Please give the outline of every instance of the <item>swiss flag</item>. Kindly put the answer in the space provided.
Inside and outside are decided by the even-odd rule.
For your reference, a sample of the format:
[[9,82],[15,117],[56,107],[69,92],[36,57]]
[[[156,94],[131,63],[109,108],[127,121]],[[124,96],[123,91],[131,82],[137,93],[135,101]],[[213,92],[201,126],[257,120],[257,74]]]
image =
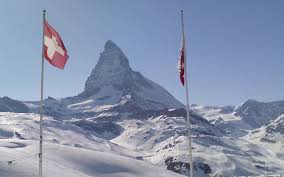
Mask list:
[[61,38],[59,34],[53,27],[49,25],[47,21],[45,19],[44,24],[44,51],[43,55],[44,57],[49,63],[58,68],[63,69],[67,61],[69,56],[68,57],[67,51]]
[[178,63],[178,68],[180,76],[180,80],[183,86],[184,86],[185,80],[185,41],[183,36],[182,42],[182,46],[180,50],[179,62]]

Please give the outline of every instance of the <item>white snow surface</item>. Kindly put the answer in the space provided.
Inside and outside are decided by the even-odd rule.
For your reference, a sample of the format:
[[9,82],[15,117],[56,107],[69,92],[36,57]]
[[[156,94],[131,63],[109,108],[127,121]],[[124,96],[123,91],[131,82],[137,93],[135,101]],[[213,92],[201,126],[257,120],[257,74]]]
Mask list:
[[[69,123],[56,120],[51,117],[45,117],[44,122],[44,173],[46,177],[52,176],[107,177],[157,177],[183,176],[167,170],[166,160],[173,156],[173,162],[177,162],[188,163],[188,138],[182,134],[185,128],[185,119],[181,117],[159,115],[146,120],[130,119],[123,119],[117,123],[124,128],[123,132],[115,138],[109,141],[98,137],[95,133],[91,133]],[[199,123],[193,126],[193,155],[196,168],[194,171],[198,177],[215,177],[221,175],[225,177],[247,175],[276,174],[284,174],[284,165],[283,142],[275,143],[260,142],[259,139],[251,137],[236,138],[228,137],[220,137],[196,133],[196,131],[203,129]],[[0,113],[0,158],[0,176],[9,177],[25,176],[32,177],[37,175],[38,163],[36,157],[30,157],[38,152],[38,145],[39,115],[28,113]],[[200,164],[207,164],[211,169],[210,173],[205,173],[204,169],[200,168]],[[11,167],[6,161],[16,159]],[[188,175],[188,171],[182,167],[183,171],[183,175]],[[207,129],[210,129],[209,124]]]
[[[135,152],[129,151],[106,140],[100,139],[94,136],[90,136],[79,128],[73,125],[66,123],[61,123],[55,120],[50,117],[46,117],[44,121],[44,159],[43,164],[45,177],[60,177],[64,176],[73,177],[162,177],[183,176],[153,165],[147,162],[135,159]],[[34,114],[0,113],[0,132],[1,136],[0,143],[0,177],[34,177],[38,175],[38,158],[32,155],[38,154],[38,131],[39,127],[38,122],[39,115]],[[14,159],[11,165],[6,162]],[[21,139],[14,134],[20,134]]]
[[[60,177],[64,176],[73,177],[163,177],[182,176],[154,166],[144,162],[131,158],[110,153],[62,145],[58,145],[50,143],[44,143],[43,170],[44,177]],[[5,139],[0,141],[0,152],[1,156],[0,169],[0,173],[1,177],[38,177],[38,158],[30,156],[38,151],[38,142],[30,140]],[[18,159],[10,165],[3,162],[4,160]]]

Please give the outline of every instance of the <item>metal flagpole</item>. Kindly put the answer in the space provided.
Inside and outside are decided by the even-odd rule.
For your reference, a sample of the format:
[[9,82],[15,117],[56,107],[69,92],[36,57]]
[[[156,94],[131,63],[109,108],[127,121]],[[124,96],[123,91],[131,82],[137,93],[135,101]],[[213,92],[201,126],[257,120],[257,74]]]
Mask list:
[[43,155],[42,151],[43,139],[43,93],[44,69],[44,34],[45,20],[45,16],[46,10],[43,10],[43,26],[42,43],[42,55],[41,72],[41,94],[40,111],[40,135],[39,152],[39,177],[42,177],[42,161]]
[[181,10],[181,14],[182,28],[182,35],[183,39],[182,39],[183,44],[182,44],[184,48],[184,71],[185,71],[184,75],[185,79],[186,93],[187,113],[187,123],[189,146],[189,152],[190,170],[190,177],[193,177],[193,164],[192,147],[191,129],[190,115],[189,106],[188,88],[187,70],[186,50],[185,43],[184,23],[183,14],[183,10]]

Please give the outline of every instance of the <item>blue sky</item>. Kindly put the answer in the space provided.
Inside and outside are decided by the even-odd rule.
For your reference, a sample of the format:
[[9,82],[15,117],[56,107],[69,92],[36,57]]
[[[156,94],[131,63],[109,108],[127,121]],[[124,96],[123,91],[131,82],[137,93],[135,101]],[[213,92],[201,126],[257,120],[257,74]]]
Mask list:
[[278,0],[269,1],[265,0],[214,0],[200,0],[196,1],[186,0],[142,0],[138,1],[128,0],[48,0],[44,1],[34,0],[25,1],[19,0],[0,1],[1,40],[0,47],[0,96],[7,96],[21,100],[40,100],[40,72],[42,29],[42,9],[46,9],[48,22],[61,34],[70,57],[65,69],[62,71],[55,68],[46,63],[45,80],[45,96],[62,97],[75,95],[83,90],[85,80],[97,62],[105,42],[109,39],[113,40],[125,53],[129,59],[131,67],[163,86],[178,99],[184,102],[185,97],[184,89],[178,81],[177,62],[181,40],[180,17],[180,10],[183,9],[185,14],[185,30],[187,37],[187,53],[189,72],[190,96],[190,102],[205,105],[237,105],[249,98],[265,101],[284,99],[284,10],[284,1]]

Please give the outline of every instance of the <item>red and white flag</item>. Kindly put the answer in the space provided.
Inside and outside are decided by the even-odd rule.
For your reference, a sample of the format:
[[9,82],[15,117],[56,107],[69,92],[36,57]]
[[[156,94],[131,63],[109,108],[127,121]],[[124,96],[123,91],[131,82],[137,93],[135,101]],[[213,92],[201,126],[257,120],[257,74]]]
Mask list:
[[182,45],[180,50],[180,54],[178,64],[178,68],[180,76],[180,80],[183,86],[184,86],[185,82],[185,59],[186,61],[185,52],[185,40],[183,35],[182,41]]
[[58,68],[63,69],[67,61],[69,56],[68,57],[67,51],[61,38],[58,32],[48,24],[48,23],[45,19],[44,26],[44,51],[43,55],[44,57],[49,63]]

